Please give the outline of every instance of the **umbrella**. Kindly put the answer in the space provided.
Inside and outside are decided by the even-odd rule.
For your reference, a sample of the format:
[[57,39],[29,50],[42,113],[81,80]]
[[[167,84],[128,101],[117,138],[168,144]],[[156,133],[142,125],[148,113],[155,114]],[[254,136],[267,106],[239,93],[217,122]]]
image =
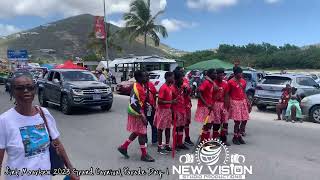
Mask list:
[[84,67],[80,66],[77,65],[72,62],[72,60],[68,60],[63,64],[62,64],[55,66],[55,69],[85,69]]
[[228,62],[217,59],[212,59],[214,60],[202,61],[200,62],[187,67],[186,69],[191,70],[197,69],[198,70],[206,70],[212,68],[216,68],[214,69],[221,68],[228,69],[232,69],[234,65]]

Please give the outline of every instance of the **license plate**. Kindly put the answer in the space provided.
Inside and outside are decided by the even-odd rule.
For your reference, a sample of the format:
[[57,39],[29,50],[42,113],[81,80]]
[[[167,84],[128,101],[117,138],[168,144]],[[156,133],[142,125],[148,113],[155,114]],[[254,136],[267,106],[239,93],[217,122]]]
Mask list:
[[101,95],[99,94],[93,94],[93,100],[101,100]]

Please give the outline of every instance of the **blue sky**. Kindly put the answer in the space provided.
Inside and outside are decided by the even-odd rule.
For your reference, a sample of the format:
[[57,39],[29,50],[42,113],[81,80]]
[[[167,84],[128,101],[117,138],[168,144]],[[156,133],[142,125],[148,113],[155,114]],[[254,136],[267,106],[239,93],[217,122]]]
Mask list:
[[[166,13],[159,18],[158,22],[166,26],[169,31],[169,37],[161,41],[175,48],[190,51],[216,48],[222,43],[230,44],[243,45],[249,43],[257,43],[266,42],[277,45],[282,45],[286,43],[294,44],[299,46],[320,43],[320,25],[319,21],[320,15],[320,0],[210,0],[152,0],[152,8],[154,12],[166,6]],[[70,16],[85,13],[98,14],[102,13],[101,0],[93,0],[92,4],[88,6],[85,0],[56,0],[48,0],[40,2],[42,0],[11,0],[17,4],[12,11],[6,10],[6,4],[0,7],[0,35],[6,35],[16,31],[28,29],[43,24]],[[122,13],[128,11],[128,4],[130,0],[107,0],[107,9],[109,13],[108,19],[119,25],[124,24],[121,20]]]

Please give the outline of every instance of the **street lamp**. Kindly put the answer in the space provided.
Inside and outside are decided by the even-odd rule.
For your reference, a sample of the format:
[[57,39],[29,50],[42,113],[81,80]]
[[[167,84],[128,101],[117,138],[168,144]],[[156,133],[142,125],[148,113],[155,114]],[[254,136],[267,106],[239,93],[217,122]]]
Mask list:
[[105,31],[105,48],[106,46],[105,53],[105,59],[107,63],[107,67],[109,70],[109,61],[108,63],[109,59],[108,48],[108,44],[107,35],[108,37],[107,30],[108,26],[107,25],[106,10],[105,5],[105,0],[103,0],[104,14],[104,23],[105,29],[104,27]]

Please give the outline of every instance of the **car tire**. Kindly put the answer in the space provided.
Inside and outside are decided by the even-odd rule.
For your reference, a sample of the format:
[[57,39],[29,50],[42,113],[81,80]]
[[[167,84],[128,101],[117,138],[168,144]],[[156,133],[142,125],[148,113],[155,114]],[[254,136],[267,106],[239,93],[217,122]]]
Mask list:
[[104,111],[109,111],[112,107],[112,103],[109,104],[101,106],[101,109]]
[[39,90],[38,94],[38,98],[39,104],[43,107],[48,107],[48,103],[45,97],[43,90]]
[[69,115],[72,113],[72,107],[70,105],[67,95],[63,95],[61,99],[61,103],[60,104],[61,110],[64,114]]
[[317,106],[313,107],[310,111],[310,118],[313,122],[318,123],[320,123],[320,106]]
[[266,105],[258,104],[257,107],[259,111],[266,111],[267,107]]

